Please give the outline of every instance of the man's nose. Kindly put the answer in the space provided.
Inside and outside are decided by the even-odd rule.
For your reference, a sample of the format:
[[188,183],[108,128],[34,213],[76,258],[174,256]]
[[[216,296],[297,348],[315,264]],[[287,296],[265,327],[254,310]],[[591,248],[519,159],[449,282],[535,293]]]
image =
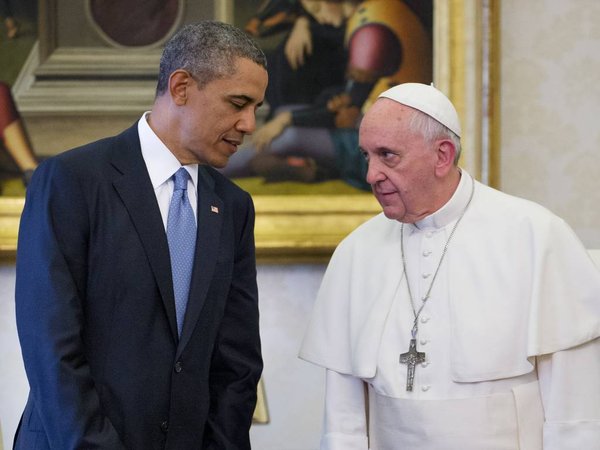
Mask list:
[[249,109],[242,112],[242,114],[236,125],[237,130],[246,134],[250,134],[254,132],[256,128],[256,113],[254,109]]
[[385,179],[385,174],[381,171],[379,166],[375,160],[371,159],[368,162],[368,167],[366,176],[366,180],[371,186]]

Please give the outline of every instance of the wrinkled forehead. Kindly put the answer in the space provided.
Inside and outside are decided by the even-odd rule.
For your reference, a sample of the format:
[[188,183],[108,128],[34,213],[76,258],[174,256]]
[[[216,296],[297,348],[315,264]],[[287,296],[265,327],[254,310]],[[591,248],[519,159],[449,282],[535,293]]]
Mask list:
[[369,109],[365,114],[360,125],[360,130],[366,132],[371,132],[371,130],[403,127],[408,125],[415,114],[419,114],[419,111],[411,107],[386,98],[379,98]]
[[408,140],[412,140],[420,138],[420,134],[413,131],[412,120],[417,114],[421,114],[418,110],[385,98],[381,98],[374,103],[365,114],[361,122],[359,130],[359,147],[363,150],[367,151],[379,148],[395,148]]

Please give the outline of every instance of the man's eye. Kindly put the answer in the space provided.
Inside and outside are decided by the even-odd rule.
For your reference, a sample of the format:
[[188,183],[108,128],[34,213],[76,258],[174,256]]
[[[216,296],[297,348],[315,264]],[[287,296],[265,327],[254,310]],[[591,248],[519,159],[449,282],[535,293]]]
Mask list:
[[397,153],[390,151],[382,151],[379,155],[381,161],[385,164],[391,166],[397,164],[399,156]]

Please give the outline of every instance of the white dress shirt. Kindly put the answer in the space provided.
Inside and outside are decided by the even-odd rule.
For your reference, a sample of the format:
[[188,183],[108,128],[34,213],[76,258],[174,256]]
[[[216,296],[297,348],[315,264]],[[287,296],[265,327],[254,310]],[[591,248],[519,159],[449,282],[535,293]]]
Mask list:
[[[138,131],[140,139],[142,155],[148,171],[154,190],[160,210],[165,230],[167,226],[168,213],[174,186],[174,182],[172,177],[182,165],[173,154],[153,131],[147,122],[150,112],[145,112],[138,122]],[[197,197],[198,167],[197,163],[183,166],[190,174],[187,191],[189,200],[197,221]]]

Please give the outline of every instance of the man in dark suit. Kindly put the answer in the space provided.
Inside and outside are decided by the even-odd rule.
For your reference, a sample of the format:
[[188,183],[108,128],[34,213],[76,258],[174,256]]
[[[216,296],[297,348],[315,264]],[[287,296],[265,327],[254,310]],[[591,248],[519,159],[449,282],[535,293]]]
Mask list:
[[[244,137],[255,129],[255,110],[262,103],[267,82],[266,62],[263,53],[242,31],[225,24],[208,21],[184,27],[167,43],[161,60],[156,99],[151,111],[123,133],[50,158],[38,167],[29,188],[19,234],[16,297],[17,323],[30,393],[15,440],[16,449],[250,449],[249,429],[256,400],[256,386],[262,370],[259,334],[254,237],[254,211],[251,197],[211,167],[223,168]],[[191,240],[171,243],[171,202],[179,188],[180,203],[193,210]],[[180,271],[175,255],[192,247],[190,273],[181,310]],[[176,187],[176,172],[184,173],[183,187]]]

